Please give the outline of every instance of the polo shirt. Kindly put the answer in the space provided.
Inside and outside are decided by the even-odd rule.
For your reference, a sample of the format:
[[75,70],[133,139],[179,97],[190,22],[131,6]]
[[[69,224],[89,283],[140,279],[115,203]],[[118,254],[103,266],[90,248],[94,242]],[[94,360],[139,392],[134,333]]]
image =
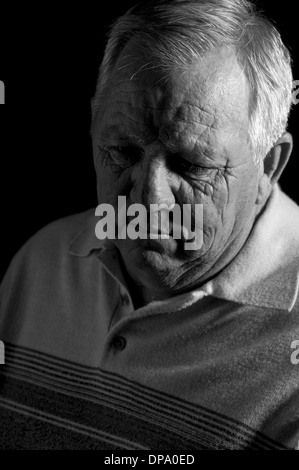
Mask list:
[[234,260],[216,277],[199,288],[163,301],[156,301],[140,308],[134,308],[117,250],[111,242],[98,240],[95,235],[96,218],[94,209],[53,222],[33,236],[14,257],[3,281],[0,292],[0,339],[5,343],[5,365],[0,365],[0,449],[13,449],[192,450],[217,449],[294,449],[299,447],[299,365],[292,359],[296,352],[291,347],[299,337],[299,303],[298,299],[299,261],[299,207],[275,185],[266,206],[256,222],[246,242]]

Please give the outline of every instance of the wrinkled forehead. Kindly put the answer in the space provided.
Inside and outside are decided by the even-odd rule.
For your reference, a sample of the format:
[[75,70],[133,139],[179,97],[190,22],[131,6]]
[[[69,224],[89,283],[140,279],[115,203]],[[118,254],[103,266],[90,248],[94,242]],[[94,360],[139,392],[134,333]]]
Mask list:
[[249,102],[249,88],[245,77],[237,61],[234,49],[223,48],[207,54],[203,57],[196,59],[189,67],[174,66],[169,70],[158,65],[156,61],[149,55],[137,53],[135,46],[130,44],[125,47],[116,64],[108,87],[106,91],[101,116],[106,119],[119,121],[122,115],[138,124],[142,127],[145,122],[156,128],[171,128],[181,122],[188,123],[192,128],[192,123],[200,123],[205,126],[222,127],[226,125],[247,125]]

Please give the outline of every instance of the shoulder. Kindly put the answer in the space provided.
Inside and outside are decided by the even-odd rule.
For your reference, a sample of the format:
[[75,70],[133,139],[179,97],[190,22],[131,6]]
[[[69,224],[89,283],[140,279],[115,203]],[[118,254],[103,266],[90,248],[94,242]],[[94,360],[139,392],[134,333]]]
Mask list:
[[85,229],[90,219],[94,215],[94,210],[90,208],[90,210],[80,213],[68,216],[54,221],[44,227],[31,237],[23,246],[16,256],[25,255],[26,253],[43,255],[46,254],[50,255],[51,253],[63,250],[68,248],[72,241],[81,231]]
[[31,285],[39,286],[50,281],[54,282],[54,277],[67,271],[68,259],[70,257],[68,249],[71,244],[73,239],[85,229],[94,213],[93,208],[85,212],[69,216],[55,221],[42,228],[27,241],[15,255],[12,260],[5,275],[1,285],[1,300],[8,295],[12,288],[22,290]]
[[[18,344],[34,349],[47,351],[56,354],[59,350],[62,358],[68,353],[77,355],[73,350],[77,340],[81,345],[81,338],[89,337],[90,331],[89,325],[95,323],[96,313],[111,308],[115,309],[118,296],[113,300],[106,295],[105,289],[108,285],[110,291],[116,288],[116,282],[104,268],[99,260],[99,243],[95,236],[95,211],[92,209],[86,212],[70,216],[53,222],[43,228],[27,241],[12,260],[0,287],[0,337],[6,343]],[[99,329],[103,324],[99,323]]]
[[94,213],[94,209],[90,209],[84,212],[68,216],[54,221],[44,227],[37,232],[22,246],[13,259],[12,263],[16,262],[17,260],[33,258],[40,260],[67,253],[73,239],[82,231],[86,228]]

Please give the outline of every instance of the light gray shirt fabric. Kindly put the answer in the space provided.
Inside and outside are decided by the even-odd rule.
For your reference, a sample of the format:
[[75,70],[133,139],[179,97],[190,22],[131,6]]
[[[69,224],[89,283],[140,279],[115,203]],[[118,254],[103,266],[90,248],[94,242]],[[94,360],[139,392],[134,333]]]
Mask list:
[[[298,291],[299,269],[299,207],[276,186],[264,210],[239,254],[219,275],[196,290],[135,309],[128,290],[119,254],[111,242],[97,240],[95,233],[96,218],[93,210],[56,221],[43,229],[27,242],[12,261],[1,287],[0,296],[0,338],[7,346],[8,366],[0,366],[0,373],[4,378],[0,401],[4,422],[10,423],[14,412],[22,423],[22,445],[17,430],[10,438],[13,446],[35,447],[29,436],[34,436],[35,441],[43,438],[37,433],[38,423],[43,422],[43,435],[49,431],[50,448],[59,448],[58,435],[47,428],[43,413],[51,416],[51,426],[70,427],[87,438],[86,424],[75,413],[64,416],[67,399],[80,398],[80,406],[94,405],[95,398],[90,398],[90,385],[81,385],[95,373],[101,373],[100,388],[108,376],[116,382],[95,392],[98,405],[111,411],[110,418],[102,411],[104,417],[101,423],[89,423],[93,433],[92,444],[78,444],[80,448],[114,448],[169,448],[183,450],[186,441],[191,448],[250,448],[261,447],[297,448],[299,440],[299,364],[291,363],[293,341],[299,340],[299,312]],[[44,409],[38,397],[41,390],[59,394],[55,407]],[[112,420],[120,412],[131,430],[124,432]],[[61,439],[66,448],[72,448],[73,437],[64,435]],[[68,371],[68,362],[77,370],[76,380]],[[29,403],[27,387],[31,387],[35,401]],[[49,374],[48,360],[55,370],[55,381]],[[162,430],[160,434],[151,427],[152,421]],[[128,392],[116,393],[117,387],[125,387]],[[143,402],[139,406],[137,398],[131,401],[134,394]],[[24,389],[21,397],[15,389]],[[190,411],[193,419],[185,418]],[[60,424],[63,418],[68,424]]]

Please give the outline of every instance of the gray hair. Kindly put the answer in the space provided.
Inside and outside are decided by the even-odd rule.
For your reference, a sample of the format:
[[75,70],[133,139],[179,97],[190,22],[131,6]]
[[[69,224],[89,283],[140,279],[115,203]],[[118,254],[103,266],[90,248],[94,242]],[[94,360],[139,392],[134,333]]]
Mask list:
[[280,35],[275,26],[257,10],[249,0],[153,0],[140,3],[132,8],[115,22],[110,31],[104,57],[100,68],[95,96],[92,101],[92,120],[93,124],[101,106],[101,99],[113,73],[118,58],[127,43],[133,38],[139,49],[147,52],[161,68],[169,73],[179,65],[185,67],[208,51],[224,45],[235,46],[238,60],[247,78],[250,90],[249,117],[249,138],[256,163],[260,164],[262,160],[285,131],[292,102],[292,86],[293,82],[290,53],[283,43]]

